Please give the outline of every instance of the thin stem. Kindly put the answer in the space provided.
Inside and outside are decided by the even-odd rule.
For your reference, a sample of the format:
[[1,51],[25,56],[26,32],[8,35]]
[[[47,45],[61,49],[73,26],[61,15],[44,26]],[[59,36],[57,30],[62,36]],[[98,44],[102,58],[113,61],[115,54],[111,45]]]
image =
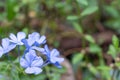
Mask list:
[[11,60],[8,54],[10,53],[7,53],[5,54],[8,59],[8,61],[12,61]]
[[18,44],[18,53],[19,63],[20,61],[20,46]]

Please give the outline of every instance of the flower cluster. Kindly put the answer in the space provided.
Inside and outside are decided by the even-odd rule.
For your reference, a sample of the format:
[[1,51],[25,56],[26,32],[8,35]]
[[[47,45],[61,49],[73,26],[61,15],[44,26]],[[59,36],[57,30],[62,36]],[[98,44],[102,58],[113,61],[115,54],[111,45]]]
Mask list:
[[[26,36],[27,35],[23,32],[18,32],[17,35],[14,35],[12,32],[9,36],[9,38],[6,38],[2,39],[2,43],[1,43],[2,45],[0,47],[0,57],[5,54],[7,54],[17,46],[18,46],[18,54],[19,52],[19,47],[23,45],[26,47],[26,48],[22,56],[19,61],[20,61],[20,65],[24,68],[25,68],[25,72],[28,74],[38,74],[42,72],[42,67],[43,67],[49,64],[52,64],[58,67],[58,68],[62,68],[61,67],[60,63],[64,61],[64,58],[61,58],[60,55],[59,51],[56,49],[54,49],[50,50],[47,45],[46,42],[46,38],[45,36],[41,36],[39,33],[35,32],[32,33],[28,35],[27,39]],[[37,55],[36,52],[36,51],[40,52],[40,53],[44,55],[42,56],[46,56],[46,58],[44,61],[42,57]],[[45,47],[42,47],[43,46]]]

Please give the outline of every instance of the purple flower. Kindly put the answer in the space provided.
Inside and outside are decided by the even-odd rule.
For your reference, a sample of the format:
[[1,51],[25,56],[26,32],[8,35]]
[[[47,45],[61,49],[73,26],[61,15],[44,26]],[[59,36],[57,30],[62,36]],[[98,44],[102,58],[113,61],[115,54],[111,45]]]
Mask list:
[[8,38],[4,38],[3,40],[2,38],[2,46],[0,46],[0,57],[4,54],[9,52],[10,51],[15,48],[15,45],[14,44],[10,44],[10,42]]
[[[24,51],[28,52],[30,50],[36,50],[42,52],[44,52],[44,48],[37,47],[39,46],[37,45],[41,46],[39,45],[42,44],[44,44],[45,40],[45,38],[44,37],[40,37],[39,33],[35,32],[33,32],[33,33],[28,35],[28,39],[23,39],[22,41],[26,47],[26,50]],[[35,42],[39,41],[40,44],[37,43]],[[44,43],[42,43],[42,42],[43,42]],[[35,46],[35,44],[36,44],[36,45]]]
[[56,49],[52,49],[51,52],[46,44],[45,47],[45,52],[44,53],[47,57],[49,62],[53,64],[59,68],[61,68],[61,67],[60,63],[64,61],[64,58],[61,58],[60,55],[59,51]]
[[43,65],[43,59],[41,57],[37,56],[34,50],[30,50],[27,54],[26,53],[24,58],[23,56],[20,60],[20,64],[24,69],[25,67],[25,72],[28,74],[36,74],[36,75],[42,72],[41,66]]
[[[33,32],[33,33],[28,35],[29,38],[32,38],[32,41],[35,42],[34,45],[39,46],[42,44],[45,44],[46,42],[46,37],[44,36],[39,36],[41,35],[37,32]],[[34,38],[34,39],[33,40],[33,38]]]
[[23,42],[20,40],[25,39],[26,35],[24,32],[18,32],[16,37],[12,32],[9,37],[10,37],[10,42],[15,43],[17,45],[23,45]]

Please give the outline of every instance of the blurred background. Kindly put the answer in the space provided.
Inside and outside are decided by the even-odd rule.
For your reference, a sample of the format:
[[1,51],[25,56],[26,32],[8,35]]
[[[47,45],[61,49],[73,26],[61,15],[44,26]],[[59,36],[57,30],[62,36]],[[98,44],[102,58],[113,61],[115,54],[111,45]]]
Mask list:
[[[58,69],[51,65],[45,68],[44,72],[41,74],[36,76],[32,75],[21,74],[19,70],[18,72],[16,68],[15,68],[9,73],[6,72],[1,68],[0,71],[5,74],[10,78],[6,79],[0,79],[3,80],[31,80],[29,79],[36,80],[120,80],[120,54],[119,56],[120,50],[119,46],[120,28],[120,0],[0,0],[0,39],[5,38],[3,37],[8,37],[9,33],[16,33],[20,31],[22,31],[28,34],[35,31],[39,32],[42,35],[46,35],[47,39],[47,42],[51,48],[55,47],[56,48],[60,51],[61,54],[65,59],[66,60],[62,63],[63,67],[62,69]],[[10,71],[12,69],[11,68],[6,70]],[[15,51],[12,52],[15,53]],[[3,65],[0,66],[2,67]]]

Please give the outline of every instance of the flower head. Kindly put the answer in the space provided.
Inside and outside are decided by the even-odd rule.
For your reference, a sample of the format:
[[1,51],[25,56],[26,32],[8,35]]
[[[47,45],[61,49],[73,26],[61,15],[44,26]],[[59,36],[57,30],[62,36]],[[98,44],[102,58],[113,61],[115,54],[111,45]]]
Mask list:
[[24,58],[23,56],[20,60],[20,64],[24,69],[25,67],[25,72],[29,74],[38,74],[42,72],[41,66],[43,65],[43,59],[41,57],[37,56],[34,50],[30,50],[27,54],[26,53]]
[[[40,46],[41,44],[45,44],[46,42],[46,37],[44,36],[39,36],[41,35],[37,32],[33,32],[33,33],[28,35],[29,40],[32,40],[32,44],[37,45],[35,46]],[[33,38],[34,38],[34,39],[33,40]]]
[[26,35],[24,32],[18,32],[16,37],[12,32],[9,37],[10,37],[10,42],[15,43],[17,45],[23,45],[23,42],[20,40],[25,39]]
[[4,54],[9,52],[10,51],[15,48],[15,45],[14,44],[10,44],[10,42],[8,38],[4,38],[3,40],[2,38],[2,46],[0,46],[0,57]]
[[[28,52],[30,50],[38,50],[36,51],[44,52],[44,48],[40,48],[40,46],[39,48],[40,44],[44,44],[46,40],[45,41],[45,37],[40,37],[39,33],[36,32],[32,32],[34,33],[28,35],[28,39],[23,39],[22,41],[26,47],[26,52]],[[39,42],[39,43],[38,44],[38,42]]]
[[56,49],[52,49],[51,52],[46,44],[45,47],[45,52],[44,53],[47,57],[49,61],[49,62],[53,64],[59,68],[61,68],[60,63],[64,61],[64,58],[61,58],[60,55],[59,51]]

